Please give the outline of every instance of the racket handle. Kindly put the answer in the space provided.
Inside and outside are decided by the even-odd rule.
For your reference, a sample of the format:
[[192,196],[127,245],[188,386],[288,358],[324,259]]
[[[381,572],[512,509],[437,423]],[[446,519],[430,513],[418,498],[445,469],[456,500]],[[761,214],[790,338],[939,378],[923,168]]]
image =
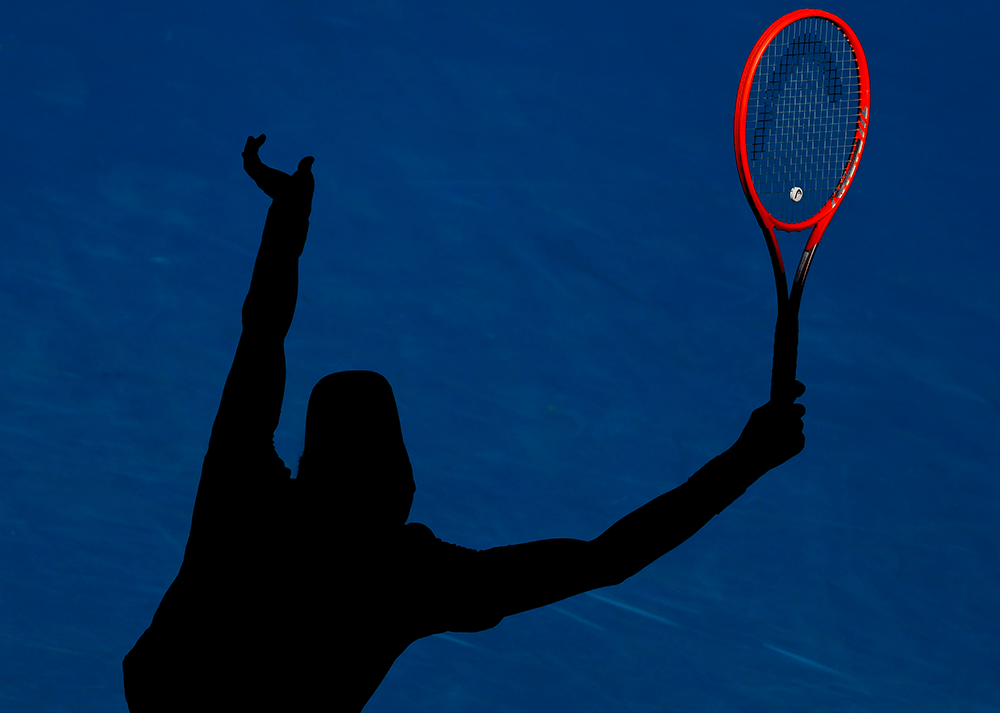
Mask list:
[[786,303],[779,308],[778,318],[776,322],[770,394],[770,400],[774,402],[794,402],[793,390],[795,381],[797,361],[798,331],[798,310]]
[[793,390],[796,376],[799,321],[798,316],[802,293],[807,275],[818,244],[830,220],[832,213],[815,226],[800,259],[791,289],[786,300],[781,299],[784,293],[782,289],[784,280],[777,283],[779,294],[778,317],[775,330],[775,336],[770,397],[772,401],[794,401]]

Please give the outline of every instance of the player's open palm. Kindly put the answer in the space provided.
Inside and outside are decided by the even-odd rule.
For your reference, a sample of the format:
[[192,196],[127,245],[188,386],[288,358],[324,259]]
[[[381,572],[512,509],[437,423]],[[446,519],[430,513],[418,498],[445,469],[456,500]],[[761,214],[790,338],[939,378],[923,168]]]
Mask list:
[[245,171],[255,182],[262,191],[277,203],[304,210],[307,218],[311,210],[311,201],[315,185],[311,169],[314,160],[311,156],[301,159],[295,172],[291,175],[263,164],[258,154],[259,149],[266,139],[266,135],[262,134],[256,138],[249,136],[242,154]]

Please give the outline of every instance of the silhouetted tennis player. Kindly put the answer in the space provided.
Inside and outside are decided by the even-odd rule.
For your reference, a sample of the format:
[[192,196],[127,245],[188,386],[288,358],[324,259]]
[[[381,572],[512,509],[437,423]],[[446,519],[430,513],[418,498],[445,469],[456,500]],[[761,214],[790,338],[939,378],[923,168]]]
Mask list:
[[162,599],[150,625],[123,661],[126,700],[132,713],[194,711],[361,711],[396,659],[415,640],[440,632],[476,632],[496,626],[503,618],[590,590],[620,583],[690,537],[763,474],[800,452],[804,444],[801,404],[771,402],[754,411],[737,442],[678,487],[627,515],[594,540],[554,539],[477,551],[440,541],[425,524],[406,523],[415,487],[391,387],[381,375],[363,371],[335,372],[319,381],[309,399],[304,449],[295,480],[275,451],[272,438],[278,422],[285,382],[284,340],[296,305],[298,260],[305,243],[314,185],[309,156],[292,176],[263,165],[258,156],[263,136],[248,139],[243,153],[245,170],[272,200],[242,315],[243,331],[223,393],[204,463],[182,567]]

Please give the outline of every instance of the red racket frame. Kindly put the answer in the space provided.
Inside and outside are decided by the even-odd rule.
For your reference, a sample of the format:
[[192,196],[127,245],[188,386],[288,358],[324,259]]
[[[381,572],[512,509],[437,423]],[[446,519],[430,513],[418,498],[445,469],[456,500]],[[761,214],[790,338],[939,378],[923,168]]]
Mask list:
[[[750,54],[741,76],[735,109],[734,140],[737,166],[744,193],[768,244],[778,295],[778,318],[776,328],[770,399],[787,398],[795,381],[798,335],[798,314],[803,286],[816,249],[826,229],[853,181],[865,146],[870,118],[870,86],[867,62],[859,40],[848,24],[834,14],[815,9],[803,9],[788,14],[775,21],[758,40]],[[752,183],[746,146],[746,116],[751,86],[762,56],[773,39],[789,25],[799,20],[813,17],[823,18],[835,24],[846,36],[854,52],[859,71],[859,115],[852,152],[840,181],[832,196],[818,212],[806,221],[795,223],[785,223],[772,217],[764,207]],[[782,256],[775,231],[798,232],[812,228],[804,249],[789,293]]]

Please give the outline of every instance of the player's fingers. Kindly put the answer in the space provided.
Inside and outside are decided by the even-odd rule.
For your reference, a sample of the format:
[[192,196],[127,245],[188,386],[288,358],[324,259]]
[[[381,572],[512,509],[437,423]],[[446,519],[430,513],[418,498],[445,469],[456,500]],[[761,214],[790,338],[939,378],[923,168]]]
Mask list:
[[307,156],[300,160],[298,164],[297,171],[311,171],[311,167],[315,160],[313,156]]
[[802,382],[795,380],[793,390],[794,397],[796,399],[802,396],[805,392],[806,388]]
[[248,136],[242,155],[245,159],[256,156],[260,147],[266,139],[266,135],[262,134],[256,138],[252,136]]

